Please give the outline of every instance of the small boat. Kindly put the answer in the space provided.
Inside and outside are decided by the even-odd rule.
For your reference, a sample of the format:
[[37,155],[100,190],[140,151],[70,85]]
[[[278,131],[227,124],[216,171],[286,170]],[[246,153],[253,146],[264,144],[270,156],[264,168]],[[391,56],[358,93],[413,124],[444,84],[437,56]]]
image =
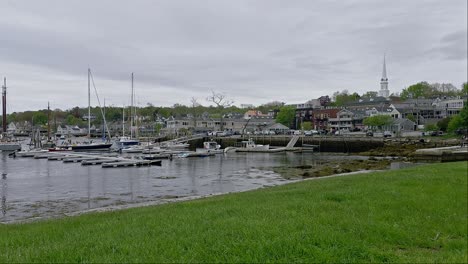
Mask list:
[[119,149],[124,149],[139,145],[139,141],[136,139],[135,139],[128,137],[120,137],[118,141],[116,141],[116,145],[117,145]]
[[48,148],[48,151],[51,152],[67,151],[71,151],[72,150],[71,147],[57,147],[53,148]]
[[122,148],[120,151],[123,153],[141,153],[146,149],[141,146],[136,145],[134,146],[129,147],[125,148]]
[[160,148],[165,149],[176,150],[180,150],[189,148],[190,145],[187,143],[186,143],[168,142],[170,141],[166,142],[162,142],[160,146]]
[[196,152],[203,153],[212,153],[216,154],[223,153],[223,150],[221,149],[221,145],[214,141],[205,141],[207,142],[203,142],[203,148],[200,148],[196,149]]
[[215,154],[216,153],[202,152],[187,152],[183,153],[177,154],[177,157],[181,158],[198,157],[205,157],[214,156]]
[[89,144],[75,145],[70,146],[71,150],[74,151],[78,151],[97,150],[109,150],[112,145],[112,143],[93,143]]
[[270,150],[270,146],[269,145],[265,145],[255,144],[255,142],[253,140],[249,139],[250,140],[240,142],[240,145],[237,147],[229,147],[225,148],[224,152],[267,152]]
[[16,142],[0,142],[0,151],[17,151],[21,150],[21,144]]

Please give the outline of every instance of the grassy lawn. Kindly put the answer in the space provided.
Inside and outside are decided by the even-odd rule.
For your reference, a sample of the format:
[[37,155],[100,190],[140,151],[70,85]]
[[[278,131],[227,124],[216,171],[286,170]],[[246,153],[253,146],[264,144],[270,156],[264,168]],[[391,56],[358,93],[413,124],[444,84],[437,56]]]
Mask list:
[[193,201],[104,213],[88,214],[80,216],[33,223],[0,226],[0,262],[284,262],[467,262],[467,198],[467,162],[424,165],[403,170],[373,173],[308,181],[243,193],[232,194]]

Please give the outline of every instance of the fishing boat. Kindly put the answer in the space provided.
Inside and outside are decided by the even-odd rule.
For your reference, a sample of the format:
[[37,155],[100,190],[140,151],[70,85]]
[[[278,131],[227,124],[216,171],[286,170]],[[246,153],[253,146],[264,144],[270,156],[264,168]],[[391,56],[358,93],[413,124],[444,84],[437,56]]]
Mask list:
[[196,149],[196,152],[205,153],[215,153],[213,154],[223,153],[223,150],[221,149],[221,145],[214,141],[207,141],[203,142],[203,148],[200,148]]
[[10,138],[7,135],[7,128],[6,107],[6,76],[4,79],[4,84],[2,87],[2,106],[3,110],[2,115],[2,123],[3,121],[2,132],[3,132],[0,138],[0,151],[16,151],[21,150],[21,144],[18,142],[14,141]]
[[249,139],[249,140],[240,142],[239,146],[233,147],[229,147],[225,148],[224,152],[267,152],[270,150],[270,146],[269,145],[265,145],[255,144],[255,142],[253,140]]

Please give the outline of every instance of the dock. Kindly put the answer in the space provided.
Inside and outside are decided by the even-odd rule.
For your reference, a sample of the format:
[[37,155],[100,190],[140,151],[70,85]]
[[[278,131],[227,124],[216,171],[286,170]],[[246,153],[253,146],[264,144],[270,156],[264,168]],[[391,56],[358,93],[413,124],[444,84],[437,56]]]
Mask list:
[[166,157],[167,159],[170,155],[169,154],[159,155],[154,155],[151,160],[130,158],[111,156],[81,153],[80,154],[69,152],[64,152],[56,153],[58,152],[36,151],[31,151],[30,153],[24,152],[17,156],[19,157],[39,159],[46,159],[49,161],[61,161],[64,163],[80,163],[84,166],[95,165],[100,165],[104,168],[114,168],[136,166],[134,167],[145,166],[161,166],[162,162],[160,158]]
[[161,166],[161,160],[133,160],[129,161],[122,161],[112,162],[102,163],[102,168],[113,168],[124,167],[143,166],[150,166],[152,165]]

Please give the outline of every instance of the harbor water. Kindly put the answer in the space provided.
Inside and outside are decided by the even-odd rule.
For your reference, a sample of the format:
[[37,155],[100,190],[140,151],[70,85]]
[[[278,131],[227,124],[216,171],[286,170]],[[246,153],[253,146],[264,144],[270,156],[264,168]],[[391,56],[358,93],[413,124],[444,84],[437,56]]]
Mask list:
[[298,179],[285,179],[270,169],[274,166],[292,166],[327,161],[317,154],[305,153],[231,153],[202,158],[178,158],[171,160],[163,160],[162,166],[115,168],[106,169],[99,166],[83,166],[79,163],[64,163],[60,161],[49,161],[45,159],[21,158],[11,158],[5,153],[0,153],[0,189],[1,205],[0,222],[11,222],[41,218],[60,217],[94,209],[143,204],[148,203],[183,197],[188,198],[216,194],[243,191],[282,184]]

